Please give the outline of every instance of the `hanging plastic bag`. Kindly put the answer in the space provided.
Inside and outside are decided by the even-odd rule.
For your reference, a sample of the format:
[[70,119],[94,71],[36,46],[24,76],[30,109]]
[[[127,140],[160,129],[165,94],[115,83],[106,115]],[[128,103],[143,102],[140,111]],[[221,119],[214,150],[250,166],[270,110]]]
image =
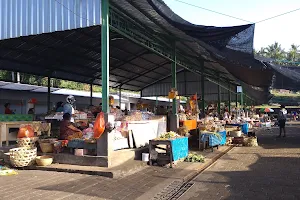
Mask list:
[[94,126],[94,138],[98,139],[99,138],[100,138],[103,133],[105,129],[105,124],[104,113],[102,112],[98,114],[95,121]]
[[27,138],[34,137],[34,131],[31,125],[21,125],[18,132],[17,138]]

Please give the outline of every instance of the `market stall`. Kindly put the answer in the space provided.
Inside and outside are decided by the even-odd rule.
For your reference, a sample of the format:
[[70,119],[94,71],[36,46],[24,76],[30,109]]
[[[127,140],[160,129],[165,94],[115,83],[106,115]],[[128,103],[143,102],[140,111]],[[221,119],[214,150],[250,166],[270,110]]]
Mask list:
[[30,125],[33,127],[34,131],[37,135],[41,135],[42,132],[45,132],[49,137],[51,133],[51,125],[52,124],[41,121],[33,121],[33,115],[17,114],[13,114],[9,115],[7,114],[5,115],[0,115],[0,132],[1,130],[0,139],[0,146],[2,146],[2,144],[5,140],[7,146],[9,145],[9,141],[17,141],[17,133],[11,132],[10,133],[10,129],[19,129],[21,126],[26,125]]
[[198,94],[196,94],[192,96],[187,100],[186,109],[180,109],[179,112],[178,117],[179,115],[179,126],[186,126],[189,131],[198,129],[197,128],[197,121],[199,121],[199,114],[200,112],[198,108],[197,95]]
[[169,163],[171,168],[173,166],[173,162],[182,159],[186,158],[188,155],[189,150],[188,147],[188,139],[187,137],[183,137],[174,132],[167,132],[165,133],[164,133],[159,137],[149,141],[149,151],[150,155],[149,162],[150,165],[153,165],[153,162],[155,162],[159,165],[163,165],[167,163]]
[[116,119],[115,127],[116,127],[115,135],[119,135],[119,137],[115,137],[114,143],[115,141],[114,149],[121,149],[121,147],[117,145],[119,140],[124,140],[125,137],[128,141],[128,148],[137,148],[145,146],[149,143],[149,140],[159,137],[162,133],[166,132],[167,122],[165,116],[155,116],[153,113],[140,111],[132,111],[127,115]]

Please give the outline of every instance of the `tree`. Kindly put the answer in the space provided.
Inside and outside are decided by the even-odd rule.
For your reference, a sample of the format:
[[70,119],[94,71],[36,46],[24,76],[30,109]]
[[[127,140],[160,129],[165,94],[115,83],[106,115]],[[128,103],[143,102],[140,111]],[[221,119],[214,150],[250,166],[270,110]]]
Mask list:
[[261,48],[257,53],[259,55],[265,57],[267,57],[267,53],[266,48],[262,47]]
[[272,58],[277,60],[281,60],[285,59],[286,55],[285,51],[284,50],[278,42],[273,43],[275,44],[270,45],[264,49],[265,51],[264,53],[266,57]]
[[4,70],[0,70],[0,80],[4,80],[7,81],[11,80],[11,72],[6,71]]
[[299,46],[299,45],[292,44],[290,49],[288,53],[287,54],[287,60],[290,61],[295,62],[299,61],[300,55],[299,48],[298,50]]

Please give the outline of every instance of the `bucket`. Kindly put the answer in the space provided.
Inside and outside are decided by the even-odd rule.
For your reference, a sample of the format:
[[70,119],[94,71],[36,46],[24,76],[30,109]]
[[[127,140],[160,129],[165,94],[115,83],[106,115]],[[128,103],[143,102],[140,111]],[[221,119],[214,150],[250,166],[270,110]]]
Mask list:
[[149,161],[149,153],[142,153],[142,161],[147,162]]
[[87,150],[85,149],[75,149],[74,155],[77,156],[83,156],[87,154]]

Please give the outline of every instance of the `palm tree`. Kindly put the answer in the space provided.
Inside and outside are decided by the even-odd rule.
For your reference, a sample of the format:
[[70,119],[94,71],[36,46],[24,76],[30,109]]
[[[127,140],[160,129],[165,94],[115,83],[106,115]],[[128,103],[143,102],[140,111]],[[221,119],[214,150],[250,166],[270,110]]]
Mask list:
[[266,52],[267,54],[266,50],[267,49],[263,47],[262,46],[260,50],[256,52],[256,54],[261,56],[266,57]]
[[295,62],[299,61],[300,56],[300,52],[298,48],[299,48],[299,45],[292,44],[290,49],[288,53],[287,54],[287,59],[290,61]]
[[284,59],[286,54],[284,50],[278,42],[273,43],[275,44],[269,45],[269,46],[265,48],[266,57],[272,58],[277,60],[281,60]]

